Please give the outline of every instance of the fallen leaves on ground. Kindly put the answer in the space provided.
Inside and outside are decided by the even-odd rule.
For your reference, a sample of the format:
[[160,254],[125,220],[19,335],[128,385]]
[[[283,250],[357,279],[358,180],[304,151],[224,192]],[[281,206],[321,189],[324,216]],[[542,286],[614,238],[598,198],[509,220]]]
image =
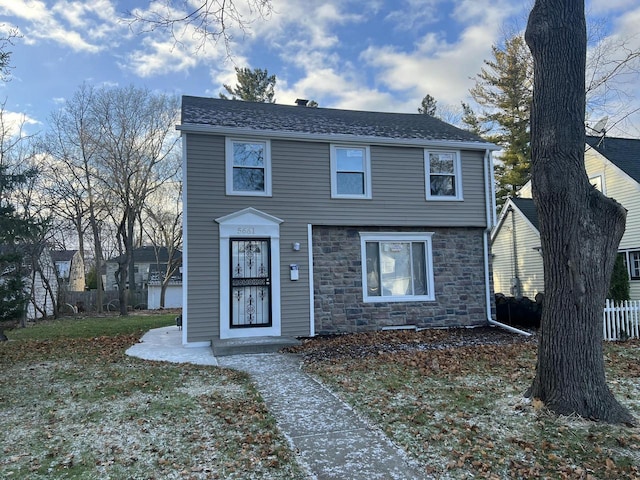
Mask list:
[[280,435],[272,418],[246,374],[220,368],[146,361],[125,356],[125,350],[139,341],[140,334],[5,342],[0,344],[0,413],[3,419],[3,430],[0,439],[0,478],[60,479],[65,478],[261,479],[306,479],[284,437]]
[[[479,478],[640,479],[640,450],[637,430],[587,421],[576,417],[560,417],[550,414],[539,401],[522,398],[535,373],[536,337],[530,338],[491,328],[442,330],[369,332],[310,339],[291,350],[300,355],[307,370],[332,387],[338,394],[377,424],[395,441],[425,465],[425,472],[437,478]],[[604,345],[609,379],[615,392],[636,416],[640,415],[640,342],[631,342]]]

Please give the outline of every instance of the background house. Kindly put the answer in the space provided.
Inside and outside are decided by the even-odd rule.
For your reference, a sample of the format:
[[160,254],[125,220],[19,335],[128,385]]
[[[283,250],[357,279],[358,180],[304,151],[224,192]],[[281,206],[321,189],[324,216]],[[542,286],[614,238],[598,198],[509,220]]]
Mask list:
[[147,303],[149,309],[172,308],[181,308],[183,299],[182,284],[182,267],[178,268],[175,273],[171,275],[165,288],[164,306],[161,302],[162,290],[162,283],[166,273],[166,264],[158,266],[153,263],[150,267],[148,282],[148,298]]
[[492,313],[492,297],[487,235],[494,221],[493,208],[491,151],[495,147],[473,134],[456,128],[428,115],[364,112],[212,99],[184,96],[182,101],[183,175],[184,235],[183,344],[207,344],[212,339],[269,336],[307,336],[325,332],[347,332],[402,326],[454,326],[486,324]]
[[[133,253],[136,290],[146,290],[149,283],[150,276],[159,272],[165,272],[167,268],[167,263],[169,260],[169,250],[165,247],[144,246],[134,249]],[[117,290],[116,273],[118,269],[118,262],[124,258],[124,254],[110,259],[105,262],[106,269],[105,290]],[[177,251],[175,256],[175,260],[181,263],[181,252]]]
[[[54,315],[56,311],[58,288],[58,282],[55,267],[49,248],[41,244],[14,246],[8,248],[17,248],[23,251],[22,273],[25,289],[28,297],[26,315],[27,320],[33,320]],[[8,269],[7,271],[0,272],[0,283],[4,276],[11,273]]]
[[[619,253],[623,255],[630,279],[630,295],[632,300],[640,300],[640,140],[608,137],[598,137],[588,136],[585,148],[585,167],[591,183],[606,195],[615,199],[627,209],[626,229],[619,247]],[[543,291],[543,275],[542,258],[539,253],[540,243],[536,212],[531,197],[531,186],[529,182],[519,191],[519,198],[510,199],[505,205],[492,235],[493,272],[495,292],[516,296],[517,290],[513,287],[518,285],[519,293],[533,299],[536,293]]]
[[56,268],[60,287],[68,291],[85,291],[85,281],[84,262],[80,253],[78,250],[52,250],[51,256]]

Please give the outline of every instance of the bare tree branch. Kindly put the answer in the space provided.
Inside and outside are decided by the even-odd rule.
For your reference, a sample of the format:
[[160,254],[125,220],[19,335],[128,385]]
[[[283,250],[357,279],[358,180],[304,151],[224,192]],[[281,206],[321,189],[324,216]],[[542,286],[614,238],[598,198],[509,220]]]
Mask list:
[[252,22],[259,18],[267,18],[273,13],[272,0],[201,0],[198,4],[185,0],[151,0],[147,10],[137,9],[127,12],[127,21],[132,29],[140,28],[139,32],[150,32],[158,30],[164,30],[168,32],[176,44],[183,44],[182,40],[185,35],[190,35],[197,45],[196,52],[204,49],[208,43],[216,44],[221,41],[224,43],[227,54],[231,55],[231,43],[234,31],[248,32]]

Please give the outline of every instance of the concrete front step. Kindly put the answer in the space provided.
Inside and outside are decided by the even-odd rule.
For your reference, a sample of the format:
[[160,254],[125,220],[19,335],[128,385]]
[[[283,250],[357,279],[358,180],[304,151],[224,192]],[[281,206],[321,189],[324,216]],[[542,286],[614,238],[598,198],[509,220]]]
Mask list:
[[301,345],[300,341],[294,338],[288,337],[281,337],[266,336],[262,337],[253,337],[225,339],[213,339],[211,343],[214,356],[217,357],[241,354],[250,354],[269,353],[276,352],[283,348],[290,346]]

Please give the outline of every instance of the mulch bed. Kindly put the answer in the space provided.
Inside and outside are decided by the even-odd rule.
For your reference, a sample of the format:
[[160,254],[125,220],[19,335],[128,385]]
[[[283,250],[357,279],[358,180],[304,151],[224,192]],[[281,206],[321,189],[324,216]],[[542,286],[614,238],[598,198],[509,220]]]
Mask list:
[[535,333],[529,337],[495,327],[479,327],[473,328],[431,329],[421,331],[401,330],[394,330],[319,336],[303,339],[301,345],[284,349],[289,353],[295,353],[301,355],[304,361],[325,360],[334,360],[346,358],[360,358],[391,353],[403,353],[432,350],[446,350],[454,348],[487,345],[531,344],[537,342]]

